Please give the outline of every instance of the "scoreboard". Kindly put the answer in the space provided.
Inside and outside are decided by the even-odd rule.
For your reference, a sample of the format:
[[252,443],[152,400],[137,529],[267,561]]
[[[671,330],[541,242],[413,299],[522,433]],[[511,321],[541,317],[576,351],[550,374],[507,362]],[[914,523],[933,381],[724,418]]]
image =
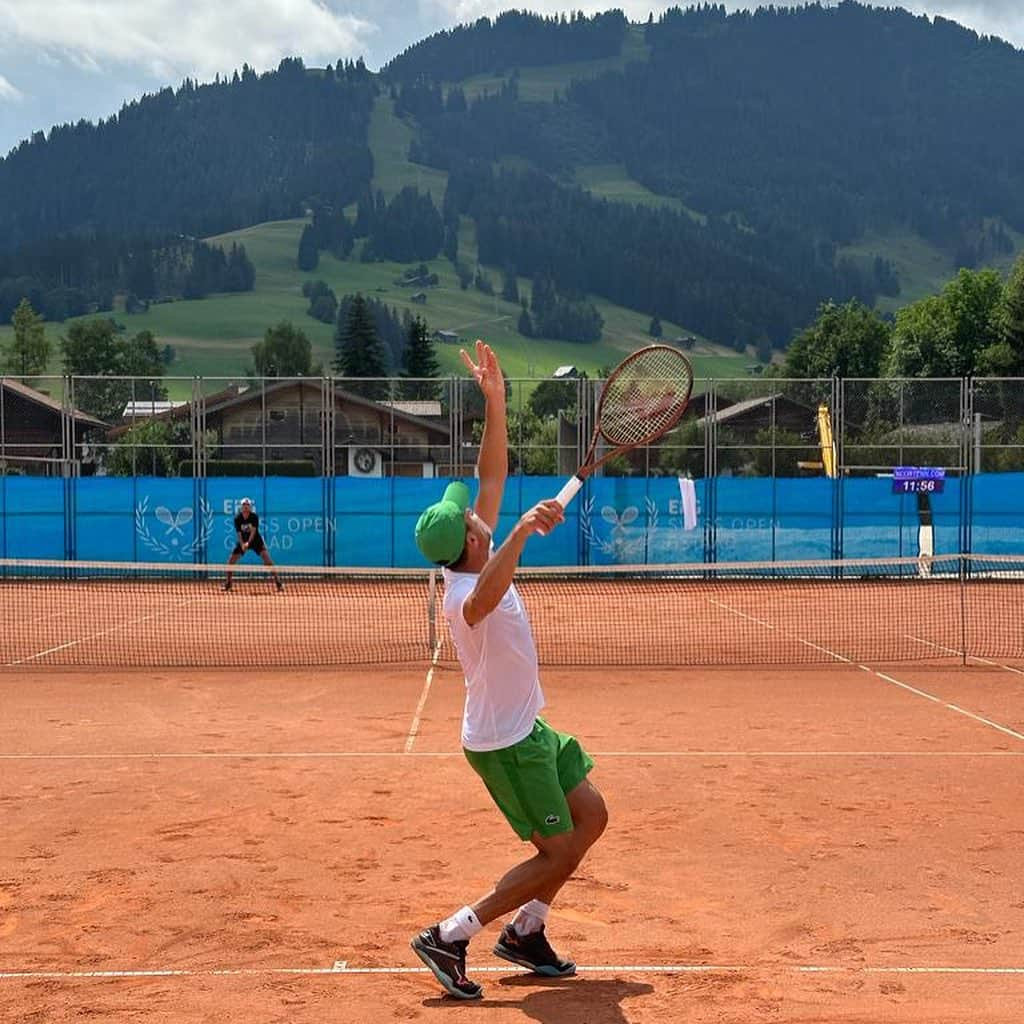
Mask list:
[[944,489],[945,469],[934,467],[905,467],[894,467],[892,477],[892,492],[899,494],[918,493],[933,494],[942,493]]

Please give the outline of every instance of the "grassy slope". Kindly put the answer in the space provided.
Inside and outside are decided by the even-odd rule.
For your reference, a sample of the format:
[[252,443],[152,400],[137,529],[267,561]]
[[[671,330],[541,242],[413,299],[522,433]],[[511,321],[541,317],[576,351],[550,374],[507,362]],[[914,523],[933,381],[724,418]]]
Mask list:
[[[557,65],[519,68],[519,96],[523,101],[551,102],[557,94],[564,94],[567,87],[573,79],[594,78],[608,71],[622,70],[628,62],[649,59],[649,49],[644,41],[644,28],[634,24],[627,35],[621,53],[615,57]],[[465,80],[460,84],[468,99],[476,98],[488,92],[497,92],[507,80],[508,75],[478,75]]]
[[[294,262],[303,220],[262,224],[215,238],[218,243],[242,242],[256,265],[256,289],[250,293],[213,296],[201,301],[154,304],[146,314],[115,314],[131,333],[145,329],[153,331],[160,345],[173,344],[177,354],[168,376],[241,376],[251,360],[250,349],[269,325],[288,319],[305,331],[314,347],[314,360],[329,366],[333,353],[333,328],[307,317],[301,287],[306,278],[324,279],[339,294],[361,291],[399,309],[423,315],[433,329],[457,330],[464,338],[485,337],[498,348],[510,377],[549,376],[559,365],[572,364],[593,373],[646,341],[647,317],[600,300],[596,302],[606,322],[604,341],[588,345],[522,338],[515,329],[519,307],[471,289],[462,292],[450,263],[439,258],[428,265],[442,279],[439,288],[430,289],[426,307],[410,303],[413,290],[394,284],[404,268],[401,264],[344,262],[322,253],[320,265],[311,275],[300,272]],[[744,359],[707,346],[694,353],[699,374],[734,377],[744,374]],[[439,346],[438,355],[445,371],[461,372],[456,346]],[[468,225],[461,258],[475,264],[472,225]],[[57,340],[65,325],[47,325],[55,347],[54,371],[58,373]],[[173,398],[188,395],[190,385],[185,380],[170,385]],[[666,334],[683,333],[679,325],[665,324]],[[491,276],[500,290],[500,274],[492,269]],[[528,281],[519,282],[528,295]]]
[[[894,298],[880,297],[877,306],[882,312],[891,313],[924,297],[938,293],[956,273],[948,255],[911,232],[893,230],[885,233],[872,233],[853,246],[844,248],[841,253],[870,264],[876,254],[893,262],[900,276],[901,294]],[[1024,234],[1008,230],[1016,248],[1014,253],[994,261],[992,265],[1005,274],[1018,256],[1024,251]]]

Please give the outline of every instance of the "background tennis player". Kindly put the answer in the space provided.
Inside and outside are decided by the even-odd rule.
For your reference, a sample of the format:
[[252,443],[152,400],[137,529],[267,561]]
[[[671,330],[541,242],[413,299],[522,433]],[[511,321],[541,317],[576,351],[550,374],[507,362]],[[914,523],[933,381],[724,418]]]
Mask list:
[[[228,566],[235,564],[247,551],[251,550],[260,556],[265,565],[273,567],[273,563],[259,529],[259,517],[252,508],[251,500],[246,496],[240,503],[240,510],[234,519],[237,541],[228,560]],[[232,588],[232,573],[229,567],[223,589],[229,592]],[[283,586],[276,572],[272,570],[271,575],[278,591],[283,591]]]
[[503,927],[493,954],[545,976],[560,977],[575,974],[576,964],[559,956],[548,943],[544,929],[552,901],[607,825],[607,811],[601,794],[587,777],[593,763],[576,739],[553,730],[538,714],[544,705],[535,644],[524,606],[512,580],[525,544],[536,531],[548,533],[563,521],[563,508],[556,500],[541,502],[522,516],[496,552],[492,543],[508,468],[505,386],[497,358],[488,345],[476,341],[476,363],[463,351],[462,357],[485,397],[485,423],[478,464],[480,485],[475,508],[469,508],[469,489],[462,483],[450,484],[441,500],[424,511],[416,526],[417,545],[428,560],[445,566],[444,610],[465,676],[466,693],[462,732],[465,756],[518,836],[534,844],[537,854],[509,870],[488,894],[420,932],[410,944],[448,993],[460,999],[479,999],[483,989],[465,975],[468,941],[490,922],[518,907],[514,920]]

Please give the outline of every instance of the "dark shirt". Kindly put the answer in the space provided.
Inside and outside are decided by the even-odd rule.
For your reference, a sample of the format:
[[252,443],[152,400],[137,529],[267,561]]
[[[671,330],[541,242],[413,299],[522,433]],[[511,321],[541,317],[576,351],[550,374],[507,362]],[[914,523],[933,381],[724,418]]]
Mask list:
[[235,516],[234,523],[236,531],[241,534],[243,543],[251,543],[255,538],[259,536],[259,516],[254,512],[251,511],[247,519],[240,513]]

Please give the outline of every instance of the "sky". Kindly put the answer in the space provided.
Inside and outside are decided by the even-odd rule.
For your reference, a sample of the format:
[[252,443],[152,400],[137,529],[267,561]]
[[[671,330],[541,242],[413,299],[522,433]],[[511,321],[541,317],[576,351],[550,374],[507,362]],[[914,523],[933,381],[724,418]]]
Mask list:
[[[282,57],[300,56],[310,67],[361,56],[373,71],[428,34],[486,15],[493,16],[512,6],[549,14],[575,9],[590,13],[618,7],[636,22],[688,0],[660,4],[651,0],[373,0],[169,0],[0,0],[0,157],[35,131],[83,118],[94,121],[117,112],[124,102],[191,77],[204,82],[248,64],[260,71],[275,67]],[[904,0],[899,5],[918,14],[939,15],[1024,48],[1024,4],[1019,0]],[[756,5],[756,0],[724,0],[729,10]]]

